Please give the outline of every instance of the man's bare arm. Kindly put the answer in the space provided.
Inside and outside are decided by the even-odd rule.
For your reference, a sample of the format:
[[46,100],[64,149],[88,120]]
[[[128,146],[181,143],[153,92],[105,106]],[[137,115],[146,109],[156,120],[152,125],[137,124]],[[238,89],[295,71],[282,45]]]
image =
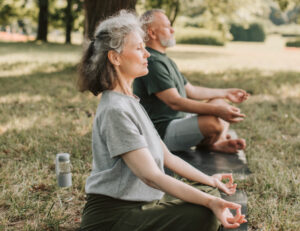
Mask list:
[[177,111],[181,111],[199,114],[200,115],[211,115],[219,117],[229,122],[238,122],[242,120],[242,117],[245,117],[245,115],[240,113],[240,111],[238,108],[228,105],[218,105],[201,102],[191,99],[181,97],[176,88],[172,88],[156,93],[155,95],[172,109]]
[[188,82],[185,86],[186,94],[187,94],[187,98],[198,100],[207,100],[217,98],[225,98],[226,96],[226,90],[224,89],[212,88],[208,88],[199,86],[195,86],[189,83]]
[[249,96],[249,94],[245,91],[241,89],[233,88],[222,89],[216,88],[208,88],[199,86],[195,86],[189,83],[188,82],[185,86],[186,94],[187,94],[187,98],[198,100],[207,100],[211,99],[220,98],[226,99],[234,103],[240,103],[246,100]]

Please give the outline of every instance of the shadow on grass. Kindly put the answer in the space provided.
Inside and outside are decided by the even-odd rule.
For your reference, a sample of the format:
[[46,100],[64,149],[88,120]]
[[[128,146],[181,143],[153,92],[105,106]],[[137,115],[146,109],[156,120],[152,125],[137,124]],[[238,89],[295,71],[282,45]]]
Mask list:
[[76,81],[77,77],[76,68],[73,64],[64,64],[62,65],[54,66],[54,68],[59,70],[52,72],[48,73],[38,70],[31,74],[27,75],[20,75],[12,76],[4,77],[6,76],[0,78],[0,96],[3,96],[7,94],[21,93],[26,93],[30,95],[38,94],[47,95],[52,95],[53,93],[51,89],[71,87],[74,88],[71,90],[76,90]]

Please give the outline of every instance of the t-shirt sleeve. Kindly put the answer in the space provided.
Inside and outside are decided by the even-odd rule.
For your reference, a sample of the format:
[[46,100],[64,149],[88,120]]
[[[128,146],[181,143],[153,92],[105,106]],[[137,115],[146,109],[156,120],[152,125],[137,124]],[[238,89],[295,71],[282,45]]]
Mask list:
[[181,75],[183,79],[184,83],[185,86],[188,82],[188,81],[182,73]]
[[100,134],[105,141],[106,145],[111,157],[114,157],[125,153],[131,151],[146,147],[147,147],[147,144],[139,126],[134,120],[133,116],[127,112],[122,110],[116,109],[109,109],[102,118],[100,131]]
[[144,87],[145,85],[148,95],[149,95],[171,88],[175,88],[175,84],[170,75],[169,71],[166,66],[162,62],[158,61],[151,61],[150,63],[149,61],[148,69],[149,71],[147,75],[143,77]]

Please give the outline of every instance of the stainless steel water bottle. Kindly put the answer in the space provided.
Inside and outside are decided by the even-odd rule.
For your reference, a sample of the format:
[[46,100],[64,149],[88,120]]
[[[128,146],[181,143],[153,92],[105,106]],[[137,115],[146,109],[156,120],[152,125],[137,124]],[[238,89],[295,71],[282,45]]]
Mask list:
[[56,166],[55,164],[56,169],[56,173],[58,185],[60,187],[68,187],[72,186],[72,175],[71,171],[70,154],[66,153],[60,153],[56,155]]

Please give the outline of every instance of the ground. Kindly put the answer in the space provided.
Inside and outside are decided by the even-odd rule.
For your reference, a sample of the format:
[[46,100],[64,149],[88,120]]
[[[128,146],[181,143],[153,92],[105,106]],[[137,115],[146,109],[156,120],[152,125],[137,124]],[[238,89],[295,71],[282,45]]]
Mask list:
[[[84,184],[91,168],[91,150],[90,143],[93,118],[99,98],[78,92],[75,86],[76,78],[76,65],[81,55],[81,47],[68,45],[29,43],[0,43],[0,182],[0,230],[74,230],[80,224],[80,215],[84,202]],[[278,37],[273,37],[264,44],[256,43],[230,43],[225,47],[190,46],[182,45],[172,48],[169,52],[190,82],[209,87],[241,87],[251,93],[251,98],[240,106],[247,117],[244,122],[233,126],[239,135],[247,140],[246,156],[252,173],[247,180],[238,182],[238,187],[248,191],[249,230],[280,230],[289,231],[300,230],[299,218],[300,178],[300,73],[299,66],[300,54],[299,49],[288,49],[283,46],[284,40]],[[54,168],[55,153],[66,152],[71,154],[73,181],[73,187],[66,190],[57,189]]]

